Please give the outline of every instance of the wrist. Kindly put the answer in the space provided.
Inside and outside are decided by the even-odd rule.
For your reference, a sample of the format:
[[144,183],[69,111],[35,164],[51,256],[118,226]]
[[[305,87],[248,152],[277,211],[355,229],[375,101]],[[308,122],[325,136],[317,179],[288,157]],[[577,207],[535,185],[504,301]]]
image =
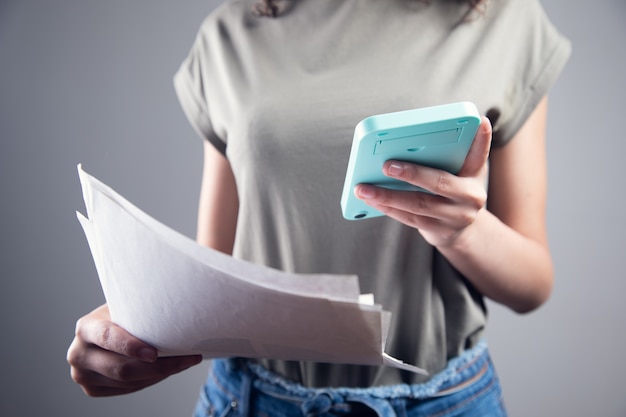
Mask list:
[[450,252],[461,253],[467,253],[471,248],[475,248],[475,245],[480,244],[481,240],[479,235],[482,225],[489,213],[486,208],[481,208],[476,214],[472,221],[447,239],[443,240],[440,244],[434,246],[442,253]]

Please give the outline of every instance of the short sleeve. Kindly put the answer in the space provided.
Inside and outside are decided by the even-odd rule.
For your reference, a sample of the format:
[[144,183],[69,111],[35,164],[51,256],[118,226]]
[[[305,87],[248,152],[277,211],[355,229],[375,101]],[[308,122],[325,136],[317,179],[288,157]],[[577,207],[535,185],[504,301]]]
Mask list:
[[205,70],[206,64],[202,62],[205,60],[206,48],[202,47],[203,43],[200,34],[194,44],[189,54],[180,66],[174,77],[174,84],[175,90],[184,112],[195,131],[203,138],[213,144],[218,151],[224,154],[226,149],[226,143],[215,133],[211,121],[208,103],[205,93]]
[[508,93],[508,101],[501,122],[494,132],[494,146],[502,146],[512,139],[529,117],[540,101],[548,92],[563,70],[569,58],[571,51],[571,43],[552,25],[538,1],[522,0],[529,3],[525,5],[529,24],[522,27],[521,31],[513,37],[510,47],[517,48],[520,53],[514,80],[511,89]]

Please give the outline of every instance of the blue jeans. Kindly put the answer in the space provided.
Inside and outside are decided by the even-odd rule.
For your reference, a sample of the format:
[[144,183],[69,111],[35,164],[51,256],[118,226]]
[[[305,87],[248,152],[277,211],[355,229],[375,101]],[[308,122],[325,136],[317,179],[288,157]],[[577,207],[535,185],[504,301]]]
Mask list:
[[281,378],[255,363],[240,359],[223,359],[213,360],[212,367],[195,409],[194,417],[293,417],[375,416],[384,417],[506,417],[500,385],[485,344],[481,344],[450,361],[446,369],[435,375],[427,382],[413,385],[403,384],[365,388],[307,388]]

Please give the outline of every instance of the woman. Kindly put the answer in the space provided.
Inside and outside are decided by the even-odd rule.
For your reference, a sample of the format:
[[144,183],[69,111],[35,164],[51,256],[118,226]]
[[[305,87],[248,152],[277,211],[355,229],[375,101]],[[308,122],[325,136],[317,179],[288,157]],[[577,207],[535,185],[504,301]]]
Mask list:
[[[369,415],[505,415],[499,384],[483,337],[486,320],[485,296],[521,313],[533,310],[547,300],[552,286],[552,268],[545,227],[546,170],[544,146],[548,91],[568,59],[569,45],[552,26],[536,0],[449,1],[381,0],[327,0],[269,1],[230,0],[207,17],[190,52],[174,79],[184,112],[203,139],[205,160],[198,220],[198,242],[244,259],[297,273],[321,272],[358,274],[362,291],[374,293],[376,301],[394,313],[385,350],[394,357],[429,370],[428,378],[390,368],[269,360],[215,359],[195,415]],[[377,219],[349,221],[342,219],[339,202],[354,126],[366,116],[457,101],[473,101],[485,116],[463,167],[457,175],[398,161],[387,161],[383,173],[429,190],[432,194],[394,191],[363,184],[356,187],[356,195],[387,215]],[[156,358],[156,351],[111,323],[105,305],[78,321],[76,336],[67,355],[74,378],[89,395],[115,395],[139,390],[201,361],[198,357]]]

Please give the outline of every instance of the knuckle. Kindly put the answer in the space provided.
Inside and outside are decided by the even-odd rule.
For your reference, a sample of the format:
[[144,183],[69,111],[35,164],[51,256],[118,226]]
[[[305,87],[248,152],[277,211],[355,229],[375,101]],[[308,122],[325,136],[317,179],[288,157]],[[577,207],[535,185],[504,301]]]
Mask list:
[[72,380],[77,384],[83,387],[87,387],[89,383],[89,379],[86,372],[74,367],[72,367],[70,371],[70,375]]
[[129,347],[129,341],[119,335],[115,330],[112,324],[108,323],[101,323],[97,332],[98,336],[98,340],[97,344],[106,350],[111,351],[122,354],[127,354]]
[[388,205],[392,200],[392,193],[390,190],[384,189],[380,189],[378,192],[377,197],[376,195],[379,204]]
[[132,365],[126,361],[118,362],[110,366],[109,370],[109,374],[112,379],[119,381],[130,381],[134,373],[134,369]]
[[103,347],[108,348],[111,344],[112,335],[111,334],[111,329],[110,327],[105,325],[101,325],[99,329],[98,328],[99,339],[101,342]]
[[85,361],[84,359],[89,346],[82,342],[77,338],[75,338],[70,345],[67,351],[66,356],[66,360],[68,364],[72,367],[76,367],[80,368]]
[[418,209],[420,213],[428,212],[431,206],[427,193],[419,192],[415,194],[415,201],[417,208]]
[[73,343],[68,350],[66,356],[66,360],[70,366],[74,367],[78,365],[80,361],[81,356],[76,347],[75,347]]
[[465,227],[471,224],[475,221],[476,216],[476,212],[472,210],[473,211],[467,210],[469,211],[464,211],[460,216],[459,218],[459,222],[462,227]]
[[451,179],[449,174],[444,172],[442,172],[437,175],[436,182],[434,188],[435,193],[440,195],[445,194],[450,189],[451,185]]
[[470,200],[471,207],[477,211],[484,207],[486,203],[487,198],[487,194],[486,190],[482,187],[478,187],[475,192],[471,195]]
[[403,173],[404,178],[410,179],[414,179],[418,177],[419,175],[419,171],[420,169],[418,165],[410,163],[406,163],[403,167]]
[[75,336],[78,338],[82,338],[83,333],[84,335],[84,330],[87,325],[86,321],[87,321],[85,317],[81,317],[76,321],[75,330]]
[[423,227],[428,226],[428,220],[418,215],[411,215],[406,217],[406,224],[416,229],[421,230]]

